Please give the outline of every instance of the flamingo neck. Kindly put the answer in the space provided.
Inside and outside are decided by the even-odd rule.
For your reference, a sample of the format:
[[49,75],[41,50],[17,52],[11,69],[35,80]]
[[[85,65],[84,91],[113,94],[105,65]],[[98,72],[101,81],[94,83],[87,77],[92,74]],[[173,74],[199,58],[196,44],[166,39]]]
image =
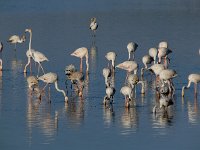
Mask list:
[[32,58],[28,57],[28,61],[24,68],[24,73],[28,72],[27,71],[27,67],[30,63],[31,59]]
[[145,86],[144,81],[139,81],[138,84],[140,83],[142,87],[141,90],[141,94],[144,94],[145,92]]
[[184,85],[182,88],[182,97],[184,97],[184,91],[186,87]]
[[58,84],[56,79],[55,83],[55,87],[57,91],[62,93],[65,98],[65,100],[69,98],[67,97],[65,91],[58,88]]
[[85,57],[86,57],[86,64],[87,68],[86,70],[88,73],[89,69],[89,61],[88,52]]

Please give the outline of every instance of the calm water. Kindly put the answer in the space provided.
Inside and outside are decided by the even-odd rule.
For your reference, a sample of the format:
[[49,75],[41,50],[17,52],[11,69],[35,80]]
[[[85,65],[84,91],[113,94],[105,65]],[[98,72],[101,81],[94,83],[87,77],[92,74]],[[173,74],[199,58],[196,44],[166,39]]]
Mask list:
[[[78,0],[60,1],[47,0],[39,1],[23,0],[19,1],[11,0],[0,1],[0,39],[4,44],[4,50],[2,56],[4,69],[0,81],[0,149],[5,150],[21,149],[19,150],[36,149],[75,149],[149,149],[199,149],[200,127],[200,112],[199,99],[200,95],[195,99],[193,93],[193,87],[187,91],[184,99],[181,98],[181,87],[187,83],[187,76],[191,73],[199,73],[200,67],[200,59],[198,54],[200,34],[199,30],[200,24],[200,2],[197,0],[181,0],[157,1],[151,2],[147,0],[142,1],[138,0],[134,1],[130,0],[122,1],[103,0],[99,1]],[[140,95],[138,88],[136,98],[136,107],[128,109],[124,108],[124,98],[119,92],[124,83],[126,72],[116,68],[115,81],[116,92],[114,99],[113,111],[104,108],[102,103],[105,92],[104,79],[102,75],[102,69],[108,65],[104,55],[109,51],[114,51],[118,54],[116,63],[120,63],[128,58],[126,46],[129,41],[137,42],[139,46],[136,52],[136,61],[142,66],[141,57],[147,53],[149,48],[157,46],[161,40],[167,40],[173,52],[170,56],[171,60],[170,68],[175,69],[178,73],[178,77],[174,79],[176,91],[174,110],[170,117],[155,115],[152,114],[152,109],[155,103],[155,94],[152,88],[152,83],[150,75],[145,73],[145,79],[147,83],[146,93],[144,96]],[[90,73],[86,80],[86,85],[84,89],[84,96],[83,100],[79,99],[74,92],[69,91],[68,94],[70,101],[68,105],[63,102],[63,96],[54,90],[54,86],[52,84],[51,93],[51,99],[52,103],[50,105],[45,97],[40,102],[30,94],[26,81],[26,77],[23,73],[23,68],[27,60],[25,53],[28,48],[28,40],[23,44],[17,46],[17,52],[13,51],[14,46],[5,42],[12,34],[22,34],[26,28],[32,28],[33,32],[33,36],[32,47],[42,52],[51,60],[42,64],[47,72],[56,72],[59,77],[59,86],[66,91],[64,69],[66,65],[73,64],[79,67],[79,59],[69,55],[76,49],[83,46],[87,47],[90,51]],[[95,45],[92,45],[93,41],[89,27],[90,17],[96,16],[99,26],[95,40]],[[36,69],[34,66],[34,74],[36,74]],[[45,86],[41,82],[40,87]]]

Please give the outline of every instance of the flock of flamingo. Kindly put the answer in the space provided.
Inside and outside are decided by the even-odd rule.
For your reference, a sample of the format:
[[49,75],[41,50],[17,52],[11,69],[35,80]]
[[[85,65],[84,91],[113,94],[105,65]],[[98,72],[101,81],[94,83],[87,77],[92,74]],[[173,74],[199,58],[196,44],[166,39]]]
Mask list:
[[[111,51],[106,54],[105,57],[108,61],[108,66],[103,69],[103,75],[105,79],[105,90],[106,94],[103,99],[103,104],[108,107],[112,106],[113,102],[113,98],[116,91],[112,78],[115,76],[115,69],[118,68],[127,71],[127,76],[125,77],[125,81],[124,86],[120,89],[120,93],[124,95],[125,99],[125,107],[130,107],[135,105],[136,86],[141,83],[141,94],[145,94],[145,85],[144,78],[145,72],[149,71],[156,76],[155,83],[155,89],[157,93],[159,100],[159,104],[153,108],[153,112],[162,112],[167,110],[173,103],[173,97],[175,92],[175,88],[172,79],[176,77],[177,75],[176,71],[169,68],[170,60],[168,55],[172,53],[167,42],[165,41],[161,41],[156,48],[149,48],[149,53],[142,57],[142,61],[144,66],[140,71],[141,78],[140,80],[138,74],[139,66],[135,59],[135,53],[139,44],[132,42],[128,43],[127,47],[128,53],[128,59],[121,63],[116,65],[115,60],[117,55],[115,52]],[[28,86],[30,90],[34,90],[39,93],[39,97],[41,100],[42,94],[47,86],[49,85],[49,91],[50,89],[50,84],[54,83],[57,91],[62,93],[64,97],[65,102],[68,103],[68,96],[64,90],[59,89],[57,79],[58,81],[58,77],[56,73],[48,72],[50,73],[45,73],[44,69],[41,62],[48,61],[48,58],[42,53],[33,49],[31,44],[32,38],[32,29],[26,29],[24,33],[29,33],[29,47],[26,53],[27,59],[27,63],[24,67],[24,73],[27,73],[27,67],[30,66],[30,72],[32,72],[31,61],[33,61],[38,64],[38,70],[36,76],[30,75],[27,79]],[[78,71],[73,64],[66,66],[65,72],[67,79],[71,81],[71,89],[74,84],[74,88],[78,91],[78,96],[82,97],[83,93],[84,84],[83,61],[84,57],[86,60],[86,69],[85,74],[89,74],[89,60],[88,49],[85,47],[81,47],[72,52],[71,55],[80,58],[80,71]],[[200,82],[200,74],[197,73],[188,75],[188,85],[182,87],[182,97],[184,97],[185,89],[190,88],[192,82],[194,84],[194,92],[197,96],[197,83]],[[16,44],[25,42],[26,38],[23,34],[23,36],[12,35],[8,40],[8,42],[15,45],[15,51],[16,49]],[[94,38],[98,27],[97,21],[95,17],[92,17],[90,24],[90,28],[92,31]],[[42,90],[38,89],[39,81],[43,81],[46,84]],[[0,59],[0,70],[3,70],[3,66],[2,59]],[[3,44],[4,43],[0,42],[0,51],[4,50],[3,49]],[[43,73],[40,77],[40,69],[41,69]]]

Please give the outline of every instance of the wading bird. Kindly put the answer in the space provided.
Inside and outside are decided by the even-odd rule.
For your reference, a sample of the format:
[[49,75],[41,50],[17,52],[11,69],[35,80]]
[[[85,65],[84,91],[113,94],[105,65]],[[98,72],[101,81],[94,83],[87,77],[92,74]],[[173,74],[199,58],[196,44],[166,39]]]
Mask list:
[[130,102],[132,99],[132,89],[128,86],[123,86],[120,91],[120,93],[122,93],[124,95],[125,99],[125,107],[130,107]]
[[124,62],[117,65],[116,67],[124,70],[128,71],[128,73],[131,73],[133,70],[135,75],[136,73],[137,75],[138,65],[135,61],[124,61]]
[[187,86],[183,86],[182,89],[182,97],[184,97],[184,90],[190,88],[192,81],[194,84],[194,92],[196,97],[197,93],[197,85],[200,81],[200,74],[190,74],[188,77],[188,85]]
[[45,74],[44,70],[41,64],[42,62],[47,61],[48,61],[48,58],[42,53],[38,51],[34,50],[31,48],[32,38],[32,30],[30,29],[26,29],[25,32],[29,32],[30,33],[29,48],[26,53],[28,60],[28,61],[26,65],[25,64],[24,73],[28,72],[26,70],[27,66],[31,63],[31,59],[32,57],[34,61],[38,63],[38,75],[36,76],[39,76],[39,72],[40,68],[42,69],[43,73],[44,74]]
[[93,32],[93,36],[95,36],[96,31],[98,27],[98,25],[96,21],[96,18],[94,16],[92,19],[91,17],[90,28]]
[[133,54],[133,61],[134,59],[134,54],[138,46],[139,45],[133,42],[129,42],[131,43],[128,43],[127,47],[128,51],[128,55],[129,53],[128,57],[129,55],[128,60],[131,60],[131,56],[130,56],[132,52]]
[[158,52],[156,48],[150,48],[149,50],[149,54],[154,60],[154,64],[156,64],[156,60],[157,54]]
[[25,42],[26,38],[25,35],[22,35],[22,37],[19,37],[18,35],[14,35],[10,37],[7,42],[8,42],[15,45],[14,50],[16,50],[16,45],[17,43],[21,43]]
[[[111,61],[113,71],[115,68],[115,62],[116,56],[117,56],[115,52],[111,51],[112,52],[108,52],[105,56],[108,61]],[[108,62],[108,66],[109,68],[109,64]]]
[[[66,95],[65,91],[58,88],[58,80],[57,82],[58,78],[56,73],[48,72],[50,73],[47,73],[39,77],[38,80],[40,80],[46,83],[46,84],[43,89],[44,90],[45,89],[47,85],[49,85],[53,83],[55,84],[55,87],[57,91],[62,93],[65,99],[65,102],[68,102],[68,97]],[[50,86],[49,87],[50,89]]]
[[71,52],[71,56],[79,57],[80,59],[80,70],[82,73],[82,67],[83,69],[82,65],[83,67],[82,62],[83,57],[87,58],[86,59],[86,68],[87,66],[86,70],[87,74],[89,70],[89,66],[88,53],[88,49],[86,47],[82,47],[77,49],[72,53]]
[[150,56],[149,55],[145,55],[144,57],[143,55],[142,61],[144,65],[144,68],[141,68],[141,76],[145,75],[144,74],[144,70],[148,70],[148,68],[147,64],[151,64],[152,63],[154,59]]

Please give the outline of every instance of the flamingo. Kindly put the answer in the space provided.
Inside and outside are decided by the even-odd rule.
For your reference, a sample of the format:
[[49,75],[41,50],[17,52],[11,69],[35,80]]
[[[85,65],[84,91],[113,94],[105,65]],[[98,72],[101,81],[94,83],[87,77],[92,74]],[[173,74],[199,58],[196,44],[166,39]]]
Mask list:
[[144,57],[143,55],[142,61],[144,65],[144,68],[141,68],[141,76],[143,76],[144,72],[144,70],[147,70],[148,68],[147,64],[151,64],[152,63],[154,59],[150,56],[149,55],[145,55]]
[[65,67],[65,73],[66,75],[70,75],[71,73],[76,71],[76,69],[74,65],[72,64],[71,64]]
[[3,50],[3,44],[4,43],[0,42],[0,54]]
[[150,48],[149,50],[149,54],[154,60],[154,64],[156,64],[156,60],[157,54],[158,52],[156,48]]
[[22,35],[22,37],[20,37],[17,35],[11,35],[13,36],[9,37],[8,41],[6,41],[12,44],[15,44],[15,46],[14,50],[16,50],[16,45],[17,43],[21,43],[25,42],[26,38],[25,35]]
[[133,54],[133,61],[134,59],[134,53],[136,50],[138,46],[139,45],[133,42],[129,42],[127,46],[129,56],[128,59],[129,61],[131,56],[130,55],[132,52]]
[[98,25],[96,21],[96,18],[95,17],[91,18],[90,27],[90,28],[93,32],[94,33],[93,36],[95,36],[95,33],[98,27]]
[[49,61],[47,57],[42,53],[38,51],[36,51],[31,48],[32,36],[32,30],[30,29],[26,29],[25,32],[29,32],[30,36],[29,44],[29,48],[26,53],[28,60],[27,64],[26,64],[24,69],[24,73],[26,73],[26,70],[27,66],[31,63],[31,59],[32,57],[34,61],[38,63],[38,73],[37,77],[39,74],[39,69],[41,68],[43,72],[43,74],[45,74],[44,70],[41,64],[43,61]]
[[153,64],[152,66],[147,69],[149,70],[155,74],[156,76],[157,77],[161,71],[165,69],[164,65],[162,64]]
[[[69,73],[65,75],[67,75],[69,80],[71,80],[71,87],[72,89],[72,84],[75,84],[76,85],[78,90],[79,96],[82,96],[83,92],[82,94],[83,90],[83,87],[82,82],[83,84],[84,77],[83,73],[75,70],[71,70],[71,72],[67,72]],[[69,65],[68,67],[70,67],[70,66],[73,67],[73,65]],[[72,68],[70,69],[75,69],[76,68]],[[69,69],[71,68],[67,68]]]
[[111,61],[112,64],[112,68],[115,69],[115,62],[116,56],[117,56],[115,52],[111,51],[112,52],[108,52],[105,56],[108,61]]
[[136,73],[137,75],[138,65],[135,61],[124,61],[124,62],[117,65],[116,67],[124,70],[128,71],[128,73],[132,72],[133,70],[135,75]]
[[184,97],[184,90],[190,88],[192,81],[194,84],[194,92],[196,96],[197,94],[197,85],[200,81],[200,74],[190,74],[188,77],[188,85],[187,86],[183,86],[182,89],[182,97]]
[[115,93],[115,91],[116,91],[114,87],[112,87],[109,85],[110,86],[106,87],[106,94],[107,100],[113,99],[113,97]]
[[88,57],[88,49],[86,47],[82,47],[77,49],[72,53],[71,52],[71,56],[79,57],[81,59],[80,66],[80,70],[82,73],[82,60],[84,56],[86,59],[86,67],[87,65],[86,72],[90,71],[89,70],[89,66]]
[[[136,87],[135,86],[138,84],[141,84],[142,88],[141,89],[141,94],[144,94],[145,92],[145,86],[144,81],[139,81],[139,79],[137,75],[136,74],[132,74],[128,76],[127,81],[128,79],[128,85],[129,83],[132,89]],[[135,93],[136,95],[136,90]]]
[[30,90],[34,89],[35,86],[38,86],[38,79],[34,76],[29,76],[28,78],[27,76],[27,81],[29,89],[32,89]]
[[158,60],[159,58],[158,63],[161,63],[161,60],[164,56],[165,62],[164,63],[166,68],[167,66],[167,58],[170,62],[170,58],[169,60],[168,55],[169,54],[173,52],[169,49],[164,47],[162,47],[158,49]]
[[163,48],[161,47],[165,48],[168,48],[168,43],[165,41],[161,41],[160,43],[159,41],[158,48]]
[[169,91],[171,94],[173,88],[173,91],[175,91],[175,89],[172,83],[173,82],[170,82],[172,78],[176,77],[177,75],[176,71],[171,69],[166,69],[162,70],[159,74],[159,77],[162,83],[167,82],[169,86]]
[[[58,84],[57,80],[58,82],[58,77],[56,73],[48,72],[50,73],[47,73],[39,77],[38,80],[40,80],[46,83],[46,84],[43,89],[44,90],[45,89],[47,85],[54,83],[55,85],[55,87],[57,91],[62,93],[65,99],[65,102],[68,102],[68,97],[66,95],[65,91],[58,88]],[[49,87],[50,89],[50,86]]]
[[103,71],[103,75],[105,79],[106,88],[107,87],[109,86],[108,78],[111,76],[111,72],[110,69],[106,68],[104,68]]
[[123,86],[120,91],[120,93],[122,93],[124,95],[125,99],[125,107],[130,107],[130,102],[132,98],[132,89],[128,86]]

